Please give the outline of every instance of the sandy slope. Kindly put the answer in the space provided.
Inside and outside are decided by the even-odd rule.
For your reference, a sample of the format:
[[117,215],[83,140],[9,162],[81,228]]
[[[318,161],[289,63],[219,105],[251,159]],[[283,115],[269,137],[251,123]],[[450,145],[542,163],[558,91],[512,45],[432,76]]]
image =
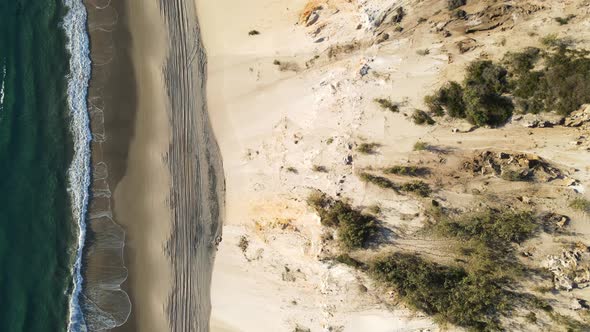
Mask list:
[[[308,28],[297,22],[307,1],[300,0],[287,3],[269,0],[239,2],[226,0],[210,1],[196,0],[205,46],[209,57],[208,103],[214,129],[223,155],[227,187],[227,214],[222,241],[215,262],[212,287],[212,331],[292,331],[297,327],[319,330],[352,331],[408,331],[437,328],[429,318],[417,316],[402,308],[385,308],[382,300],[389,295],[381,293],[366,279],[349,268],[318,260],[324,251],[318,217],[307,208],[304,199],[311,188],[317,188],[333,196],[349,197],[357,207],[381,203],[385,223],[411,230],[420,227],[423,219],[403,220],[402,216],[420,213],[422,206],[413,199],[385,193],[361,182],[354,173],[368,166],[379,167],[412,160],[414,142],[422,140],[466,151],[491,147],[538,153],[587,171],[588,156],[577,154],[575,148],[563,149],[577,133],[543,132],[542,136],[535,135],[536,144],[529,139],[528,130],[515,126],[500,130],[480,130],[467,134],[452,133],[450,129],[463,123],[444,123],[437,127],[417,127],[406,117],[416,108],[423,108],[422,97],[449,79],[460,79],[465,64],[479,56],[500,57],[505,49],[538,44],[538,39],[529,37],[532,32],[542,35],[558,31],[550,18],[565,10],[575,10],[573,4],[543,12],[532,19],[514,15],[516,29],[477,34],[478,48],[462,55],[454,44],[466,37],[458,33],[446,39],[435,29],[437,22],[407,23],[413,27],[381,44],[372,44],[372,30],[367,27],[369,14],[392,5],[395,1],[315,1],[325,5],[318,23]],[[442,5],[434,1],[400,1],[410,9],[407,22],[417,22],[419,16],[435,17]],[[384,96],[402,102],[402,112],[395,114],[382,111],[372,100]],[[355,149],[361,142],[376,142],[382,145],[374,155],[360,155]],[[360,46],[330,55],[330,46],[342,45],[361,40]],[[328,173],[311,171],[314,164],[327,167]],[[272,63],[276,60],[290,65],[284,71]],[[370,67],[369,75],[361,75],[361,68]],[[581,34],[585,23],[578,23],[576,31]],[[429,49],[428,55],[418,55],[417,50]],[[587,184],[588,174],[582,173],[580,180]],[[249,30],[257,30],[261,35],[249,36]],[[321,31],[313,36],[318,25]]]

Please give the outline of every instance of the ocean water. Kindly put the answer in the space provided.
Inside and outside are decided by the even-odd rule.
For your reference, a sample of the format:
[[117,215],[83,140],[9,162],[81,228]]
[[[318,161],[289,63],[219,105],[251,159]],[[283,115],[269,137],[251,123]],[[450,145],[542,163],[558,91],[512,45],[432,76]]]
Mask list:
[[0,175],[0,275],[0,331],[82,331],[84,324],[76,304],[81,286],[79,253],[84,243],[84,217],[88,195],[89,170],[88,135],[88,118],[86,110],[86,89],[89,73],[87,38],[85,32],[85,14],[80,0],[0,0]]

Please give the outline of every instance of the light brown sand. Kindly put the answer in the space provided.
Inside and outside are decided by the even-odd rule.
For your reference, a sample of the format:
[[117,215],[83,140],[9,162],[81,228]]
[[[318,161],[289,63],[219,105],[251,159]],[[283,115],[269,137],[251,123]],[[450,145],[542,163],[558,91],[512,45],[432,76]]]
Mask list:
[[165,161],[165,156],[168,150],[170,130],[167,118],[167,104],[162,74],[162,70],[167,48],[165,26],[156,2],[131,0],[127,1],[128,25],[132,36],[131,53],[136,79],[137,107],[133,137],[130,143],[129,152],[125,174],[114,191],[116,220],[125,228],[127,235],[125,252],[126,256],[126,264],[129,269],[128,289],[132,302],[132,314],[129,322],[124,325],[121,330],[136,331],[166,331],[168,324],[165,313],[166,300],[171,289],[171,266],[164,252],[165,243],[170,233],[170,212],[167,189],[170,185],[169,173]]

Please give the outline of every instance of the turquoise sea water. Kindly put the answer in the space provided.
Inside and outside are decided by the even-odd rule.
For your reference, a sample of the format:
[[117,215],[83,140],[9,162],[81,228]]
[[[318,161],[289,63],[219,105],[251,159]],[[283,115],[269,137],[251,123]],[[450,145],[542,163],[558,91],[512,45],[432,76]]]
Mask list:
[[[0,0],[0,303],[0,331],[66,331],[73,313],[71,296],[76,290],[77,269],[73,268],[79,246],[79,214],[83,214],[83,208],[73,208],[84,194],[75,196],[72,192],[85,186],[72,186],[72,166],[80,158],[78,136],[72,128],[76,114],[72,110],[72,92],[76,90],[84,95],[84,76],[72,71],[71,50],[67,48],[69,37],[64,19],[69,12],[63,0]],[[72,80],[83,82],[72,88]],[[82,178],[86,172],[81,170]]]

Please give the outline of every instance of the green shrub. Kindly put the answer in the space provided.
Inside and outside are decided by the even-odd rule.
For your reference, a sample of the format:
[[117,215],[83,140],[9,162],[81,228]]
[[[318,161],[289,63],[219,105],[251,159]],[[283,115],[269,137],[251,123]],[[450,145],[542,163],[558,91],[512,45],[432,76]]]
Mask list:
[[307,201],[310,206],[315,209],[319,216],[322,224],[327,227],[336,228],[340,245],[346,249],[352,249],[364,247],[377,230],[377,224],[373,217],[365,215],[354,209],[347,203],[340,200],[335,200],[322,193],[315,192],[308,197]]
[[413,149],[415,151],[422,151],[427,150],[429,149],[429,145],[425,142],[419,141],[414,144]]
[[388,99],[380,98],[378,98],[373,100],[383,108],[395,113],[399,112],[399,105],[395,104]]
[[400,186],[399,190],[406,192],[414,193],[422,197],[426,197],[430,195],[432,191],[429,185],[426,183],[422,181],[413,181],[411,182],[405,183]]
[[375,149],[381,145],[377,143],[361,143],[357,149],[358,152],[365,154],[373,154],[375,153]]
[[298,172],[298,170],[294,167],[290,166],[286,168],[287,172],[297,174]]
[[371,264],[369,272],[376,280],[393,289],[406,304],[412,308],[434,316],[444,322],[450,323],[480,331],[500,330],[499,317],[510,309],[510,293],[504,289],[504,283],[487,275],[472,274],[459,267],[443,266],[423,259],[415,255],[399,253],[394,254],[378,259]]
[[453,10],[458,8],[459,7],[466,5],[466,0],[447,0],[447,7],[449,10]]
[[420,125],[424,124],[431,125],[435,124],[435,121],[425,112],[421,110],[416,109],[412,115],[412,119],[415,124]]
[[456,218],[443,218],[434,227],[435,231],[444,236],[448,236],[455,237],[464,241],[474,240],[479,241],[491,248],[497,248],[501,249],[509,247],[511,243],[520,243],[531,237],[539,228],[535,218],[531,212],[515,212],[507,210],[499,210],[488,208],[483,211],[470,213]]
[[507,98],[501,95],[508,91],[507,70],[502,67],[486,60],[487,61],[475,61],[468,66],[464,84],[464,97],[466,118],[472,123],[478,125],[484,125],[497,126],[505,123],[512,114],[513,110],[513,103]]
[[359,174],[359,176],[362,181],[374,184],[384,189],[391,189],[396,190],[397,186],[390,180],[384,177],[374,175],[369,173],[364,172]]
[[252,30],[248,32],[249,36],[253,36],[261,34],[260,33],[260,32],[256,30]]
[[570,21],[571,20],[577,16],[573,14],[571,14],[566,17],[556,17],[555,20],[557,22],[561,25],[567,25]]
[[416,53],[417,54],[421,56],[425,56],[431,53],[430,52],[428,49],[420,49],[422,50],[417,50]]
[[577,210],[588,213],[590,213],[590,201],[584,198],[576,198],[570,202],[569,206],[574,209]]
[[371,216],[363,215],[356,211],[354,211],[340,216],[340,223],[338,229],[338,236],[339,242],[344,249],[352,249],[365,247],[371,237],[375,236],[376,230],[376,222]]
[[387,174],[392,174],[404,176],[408,176],[417,177],[426,175],[429,171],[428,168],[415,166],[403,166],[397,165],[385,169],[384,172]]
[[449,116],[461,118],[465,118],[465,104],[463,100],[463,89],[459,83],[452,81],[446,84],[437,91],[434,95],[426,96],[424,100],[426,105],[433,114],[438,115],[442,115],[445,108]]

